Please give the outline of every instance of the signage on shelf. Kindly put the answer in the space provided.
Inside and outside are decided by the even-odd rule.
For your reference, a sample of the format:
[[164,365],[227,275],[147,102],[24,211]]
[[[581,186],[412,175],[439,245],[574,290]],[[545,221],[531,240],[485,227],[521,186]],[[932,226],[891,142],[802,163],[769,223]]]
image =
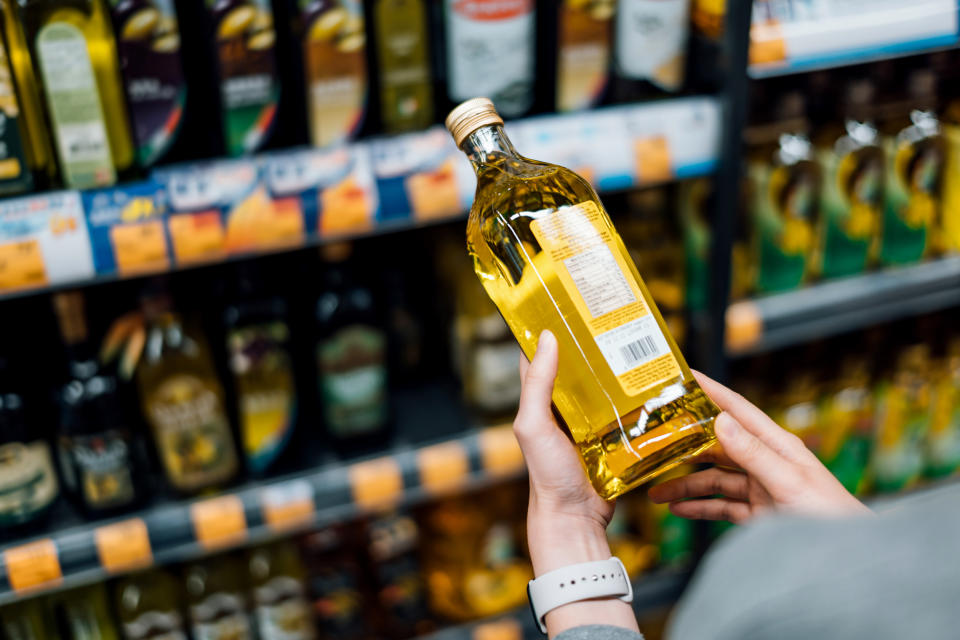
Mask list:
[[9,583],[14,591],[20,592],[59,585],[62,581],[63,576],[55,543],[49,539],[44,539],[6,549],[3,553],[3,558]]
[[355,504],[362,509],[378,509],[395,505],[403,495],[403,479],[400,467],[396,459],[391,456],[386,456],[381,458],[354,464],[349,467],[348,471],[351,490]]
[[502,426],[490,427],[482,430],[479,435],[480,454],[484,470],[492,476],[510,475],[521,471],[524,467],[522,452],[513,432],[511,424]]
[[124,521],[98,527],[94,531],[94,539],[100,564],[107,572],[115,573],[148,567],[153,563],[153,558],[147,526],[141,518],[132,518]]
[[164,271],[170,269],[171,261],[164,221],[164,214],[168,206],[166,192],[154,181],[144,181],[127,185],[85,192],[83,196],[96,270],[100,274],[118,274],[123,276]]
[[430,492],[441,493],[455,489],[465,484],[469,474],[469,461],[467,452],[460,441],[450,441],[422,448],[417,453],[417,464],[419,471],[421,485]]
[[312,486],[306,480],[295,480],[266,487],[261,493],[263,518],[267,525],[274,531],[284,531],[308,525],[315,520],[316,510]]
[[199,544],[208,550],[214,550],[232,546],[243,542],[247,536],[247,525],[243,501],[237,495],[225,495],[217,497],[201,500],[190,505],[190,515],[193,526],[195,538]]

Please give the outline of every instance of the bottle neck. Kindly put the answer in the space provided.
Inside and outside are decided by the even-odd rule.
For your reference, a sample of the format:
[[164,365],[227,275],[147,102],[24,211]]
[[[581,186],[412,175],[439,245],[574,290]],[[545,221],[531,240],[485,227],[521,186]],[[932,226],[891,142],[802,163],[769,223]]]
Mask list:
[[504,131],[501,124],[483,126],[471,133],[461,144],[461,148],[466,154],[475,168],[478,172],[481,166],[501,163],[506,160],[520,160],[519,155]]

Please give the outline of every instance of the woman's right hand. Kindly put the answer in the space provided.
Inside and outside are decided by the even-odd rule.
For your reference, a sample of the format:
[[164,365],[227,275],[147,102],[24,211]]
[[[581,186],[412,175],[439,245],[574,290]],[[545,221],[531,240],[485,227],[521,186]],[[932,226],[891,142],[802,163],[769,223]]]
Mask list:
[[869,509],[852,495],[796,436],[781,428],[759,409],[740,395],[696,371],[696,378],[706,393],[724,411],[716,418],[715,429],[719,443],[694,461],[716,463],[715,467],[670,480],[651,488],[648,496],[656,503],[669,503],[673,514],[690,519],[725,520],[740,524],[759,514],[775,510],[815,516],[828,516],[870,513]]

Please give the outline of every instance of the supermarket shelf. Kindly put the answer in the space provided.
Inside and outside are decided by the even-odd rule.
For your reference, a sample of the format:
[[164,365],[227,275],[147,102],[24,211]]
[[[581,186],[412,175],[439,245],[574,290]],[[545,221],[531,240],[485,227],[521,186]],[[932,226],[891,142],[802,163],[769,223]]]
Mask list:
[[[480,621],[449,628],[420,638],[419,640],[474,640],[492,638],[516,640],[523,638],[535,639],[543,637],[536,626],[528,608],[524,607],[507,614]],[[634,592],[633,607],[639,618],[671,605],[676,602],[690,578],[691,574],[690,570],[663,569],[643,576],[634,582]]]
[[[64,191],[0,200],[0,298],[22,295],[64,286],[74,286],[158,273],[320,244],[326,241],[395,232],[463,218],[473,199],[476,180],[468,161],[441,126],[417,133],[368,140],[330,149],[292,149],[257,156],[159,168],[146,180],[88,192]],[[508,122],[507,129],[518,148],[531,157],[549,159],[583,173],[602,192],[708,174],[713,170],[717,153],[720,111],[717,98],[688,97],[641,104],[607,107],[583,113],[542,116]]]
[[764,14],[755,9],[751,38],[750,75],[755,78],[774,76],[867,62],[880,59],[918,54],[956,46],[960,40],[958,26],[958,5],[956,0],[917,0],[907,3],[896,0],[873,0],[869,2],[825,2],[811,6],[785,3],[775,7],[770,2],[764,5],[770,13]]
[[788,292],[735,303],[728,308],[726,317],[727,353],[732,356],[747,355],[793,345],[863,327],[960,305],[960,256],[952,256],[907,267],[895,268],[823,283]]
[[247,486],[220,495],[172,502],[114,520],[83,524],[49,532],[45,536],[0,547],[0,606],[26,595],[75,587],[154,565],[190,560],[217,551],[253,544],[357,516],[521,475],[525,465],[510,426],[478,429],[430,444],[395,448],[390,455],[327,464],[306,472]]

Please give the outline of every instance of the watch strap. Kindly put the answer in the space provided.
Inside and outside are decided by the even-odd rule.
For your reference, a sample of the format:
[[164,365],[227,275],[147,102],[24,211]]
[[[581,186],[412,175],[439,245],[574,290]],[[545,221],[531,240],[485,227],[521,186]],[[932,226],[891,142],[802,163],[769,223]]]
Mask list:
[[547,573],[533,580],[528,583],[528,596],[533,615],[541,632],[546,633],[544,618],[547,613],[561,606],[583,600],[605,598],[617,598],[625,602],[631,602],[633,595],[632,586],[624,566],[618,557],[612,557],[607,560],[582,563],[563,567]]

